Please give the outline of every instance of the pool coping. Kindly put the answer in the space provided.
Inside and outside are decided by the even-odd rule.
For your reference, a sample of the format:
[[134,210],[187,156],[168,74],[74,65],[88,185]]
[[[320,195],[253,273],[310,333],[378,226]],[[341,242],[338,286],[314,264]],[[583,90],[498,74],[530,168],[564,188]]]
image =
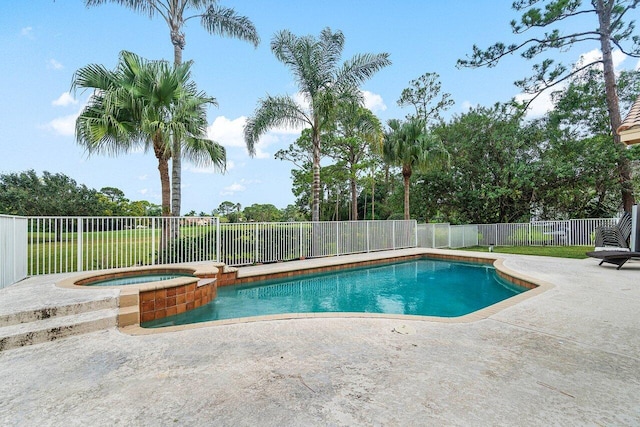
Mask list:
[[314,259],[238,268],[237,279],[254,279],[239,284],[255,281],[267,280],[267,276],[273,276],[284,273],[288,277],[304,274],[310,274],[344,268],[345,266],[354,267],[426,258],[492,264],[500,276],[525,287],[530,287],[527,291],[468,314],[456,317],[446,317],[411,315],[375,313],[340,312],[312,313],[289,313],[218,320],[157,328],[144,328],[137,324],[117,327],[120,331],[129,335],[149,335],[209,327],[258,322],[316,318],[377,318],[414,321],[423,321],[443,323],[470,323],[486,319],[504,310],[553,288],[554,284],[514,271],[504,265],[505,258],[491,254],[419,248],[397,250]]

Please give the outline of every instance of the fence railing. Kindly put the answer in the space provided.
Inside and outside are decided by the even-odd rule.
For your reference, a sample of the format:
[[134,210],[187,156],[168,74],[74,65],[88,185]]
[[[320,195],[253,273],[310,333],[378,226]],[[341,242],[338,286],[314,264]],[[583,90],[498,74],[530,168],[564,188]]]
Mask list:
[[139,265],[150,265],[177,262],[192,262],[219,259],[219,234],[218,219],[214,217],[201,218],[187,217],[29,217],[28,222],[28,274],[32,275],[84,271]]
[[543,221],[515,224],[489,224],[454,226],[447,224],[418,224],[414,221],[305,222],[220,224],[216,217],[17,217],[0,215],[0,288],[30,275],[84,271],[138,265],[149,265],[180,262],[221,261],[229,265],[243,265],[404,248],[416,246],[434,248],[459,248],[480,245],[577,245],[590,246],[594,244],[594,231],[597,227],[614,225],[617,219],[583,219],[560,221]]
[[19,281],[23,279],[27,276],[27,218],[11,216],[0,215],[0,288],[2,288]]
[[615,225],[617,219],[613,218],[601,219],[578,219],[554,221],[539,221],[528,223],[502,224],[484,224],[478,225],[479,245],[484,246],[494,245],[509,246],[538,246],[542,245],[565,246],[593,246],[595,229],[599,227]]
[[182,262],[221,261],[229,265],[242,265],[357,253],[416,246],[416,221],[382,221],[259,223],[220,224],[216,217],[30,217],[28,221],[28,275],[83,271],[139,265],[150,265]]
[[613,226],[618,220],[614,218],[602,218],[598,219],[580,219],[549,221],[537,221],[529,223],[511,223],[452,226],[448,224],[418,224],[418,246],[432,248],[458,248],[474,246],[488,246],[492,245],[503,246],[593,246],[595,229],[604,226]]
[[221,261],[229,265],[241,265],[350,254],[411,247],[416,247],[416,221],[371,221],[259,223],[220,224]]

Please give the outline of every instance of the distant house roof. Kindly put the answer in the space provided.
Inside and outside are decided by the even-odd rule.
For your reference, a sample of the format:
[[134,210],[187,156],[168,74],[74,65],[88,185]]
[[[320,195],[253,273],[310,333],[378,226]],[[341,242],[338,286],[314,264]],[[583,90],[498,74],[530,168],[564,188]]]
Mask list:
[[617,132],[620,136],[622,142],[628,145],[640,143],[640,97],[637,98],[626,117],[620,126],[618,127]]

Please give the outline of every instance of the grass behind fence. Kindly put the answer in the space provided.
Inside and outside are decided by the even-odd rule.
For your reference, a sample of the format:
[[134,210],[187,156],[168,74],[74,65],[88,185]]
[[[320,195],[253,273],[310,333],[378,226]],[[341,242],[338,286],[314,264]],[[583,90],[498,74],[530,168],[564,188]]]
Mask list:
[[[136,265],[149,265],[153,263],[159,247],[161,236],[161,229],[133,229],[86,232],[82,233],[83,262],[82,270],[124,267]],[[28,233],[28,275],[44,274],[54,272],[65,272],[78,271],[77,259],[78,237],[78,232],[65,232],[60,234],[57,241],[55,233]],[[180,238],[189,238],[202,237],[215,231],[215,226],[180,226]],[[105,250],[106,245],[111,249]]]
[[[585,246],[494,246],[494,252],[499,253],[503,253],[527,255],[547,256],[554,257],[578,259],[584,259],[588,257],[584,254],[588,251],[593,249]],[[460,250],[482,252],[488,252],[488,247],[484,246],[474,246],[476,247],[460,248]]]

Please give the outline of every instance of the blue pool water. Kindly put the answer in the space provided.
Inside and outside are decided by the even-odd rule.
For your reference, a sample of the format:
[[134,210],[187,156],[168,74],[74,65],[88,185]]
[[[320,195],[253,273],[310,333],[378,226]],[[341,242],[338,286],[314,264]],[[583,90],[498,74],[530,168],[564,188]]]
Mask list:
[[179,273],[165,273],[161,274],[141,274],[117,278],[108,279],[87,283],[86,286],[120,286],[167,280],[179,277],[193,277],[192,275]]
[[364,268],[344,270],[323,274],[299,276],[295,278],[259,282],[249,285],[218,288],[218,297],[209,304],[178,315],[143,323],[142,327],[159,327],[233,318],[286,313],[351,312],[398,314],[451,317],[465,315],[527,290],[499,278],[492,266],[477,264],[422,259],[413,261]]

